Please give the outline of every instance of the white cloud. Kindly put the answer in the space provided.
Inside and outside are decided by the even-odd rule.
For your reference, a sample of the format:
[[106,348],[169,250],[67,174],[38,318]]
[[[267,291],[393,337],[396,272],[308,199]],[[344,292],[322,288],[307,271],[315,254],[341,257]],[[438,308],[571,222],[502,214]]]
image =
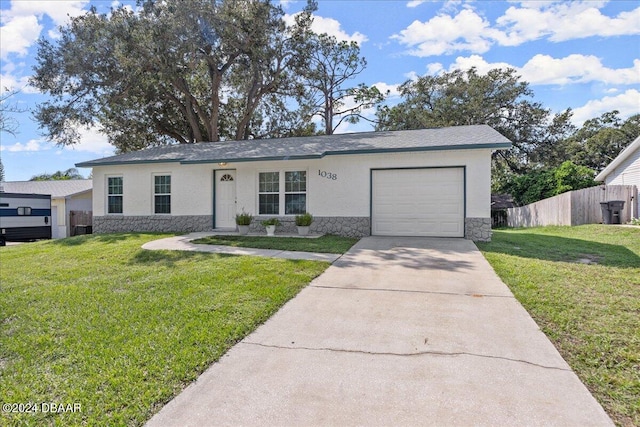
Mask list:
[[416,20],[398,34],[392,35],[391,38],[396,40],[410,48],[409,54],[420,57],[432,56],[452,53],[456,51],[469,51],[475,53],[483,53],[489,50],[495,39],[501,40],[505,37],[500,31],[493,29],[488,21],[471,9],[465,9],[454,16],[442,14],[436,16],[425,22]]
[[82,128],[78,130],[81,137],[79,143],[68,148],[78,151],[95,153],[96,154],[106,156],[113,155],[115,151],[115,147],[109,144],[107,136],[99,132],[98,128]]
[[630,11],[621,12],[617,17],[610,17],[602,14],[599,9],[607,3],[603,1],[577,1],[573,2],[529,2],[523,3],[523,8],[511,7],[496,21],[499,26],[504,28],[508,37],[505,44],[513,46],[544,37],[556,42],[595,36],[609,37],[614,36],[640,34],[640,7]]
[[68,22],[69,17],[75,17],[86,13],[85,7],[89,4],[89,0],[69,1],[64,0],[54,1],[18,1],[14,0],[11,4],[11,9],[6,13],[10,20],[12,17],[29,16],[35,16],[41,19],[46,14],[53,20],[55,25],[62,25]]
[[437,62],[435,63],[431,63],[427,65],[427,74],[431,75],[435,75],[439,73],[439,72],[443,70],[443,67],[441,63]]
[[94,153],[98,155],[108,156],[114,154],[115,150],[113,146],[108,143],[106,136],[102,134],[95,128],[87,129],[82,127],[79,131],[81,137],[79,143],[73,146],[57,147],[54,143],[41,139],[33,139],[23,144],[19,142],[11,145],[4,145],[0,146],[0,151],[13,152],[27,152],[46,151],[58,148],[57,154],[60,154],[60,150],[71,150]]
[[599,58],[592,55],[571,54],[563,58],[554,58],[548,55],[537,54],[522,67],[521,72],[524,79],[532,84],[557,84],[561,85],[574,83],[601,82],[607,84],[635,84],[640,83],[640,60],[636,59],[632,68],[612,69],[604,66]]
[[0,48],[0,58],[5,59],[11,54],[22,56],[27,55],[29,49],[37,40],[43,29],[42,21],[45,14],[51,18],[56,26],[62,25],[67,22],[69,18],[85,13],[84,6],[88,4],[88,0],[76,1],[17,1],[13,0],[10,9],[3,9],[1,18],[0,37],[2,41]]
[[618,109],[621,118],[625,118],[635,114],[640,113],[640,91],[633,89],[629,89],[623,93],[615,96],[606,96],[600,99],[592,100],[588,101],[585,105],[574,110],[572,120],[576,125],[581,126],[585,121],[595,117],[600,117],[603,113]]
[[[349,42],[354,41],[360,45],[368,40],[367,36],[357,31],[350,35],[341,28],[341,23],[333,18],[325,18],[317,15],[313,15],[313,21],[311,27],[312,31],[318,34],[327,34],[335,37],[339,41],[345,41]],[[285,22],[289,25],[293,25],[295,22],[295,16],[298,14],[290,15],[286,14],[284,17]]]
[[493,24],[469,5],[465,5],[463,10],[449,14],[450,7],[441,9],[438,15],[425,22],[416,20],[391,38],[408,47],[408,54],[420,57],[434,56],[462,51],[474,53],[485,53],[495,44],[506,46],[517,46],[529,41],[545,38],[557,42],[594,36],[607,37],[640,34],[640,7],[630,11],[624,11],[613,17],[603,15],[599,9],[607,2],[593,1],[555,2],[521,2],[521,7],[511,6]]
[[413,71],[409,71],[411,72],[404,73],[404,77],[405,77],[409,80],[413,81],[417,81],[418,80],[420,76],[417,72]]
[[[634,60],[633,66],[629,68],[612,69],[604,66],[599,58],[589,55],[572,54],[562,58],[554,58],[548,55],[537,54],[520,68],[505,62],[497,62],[489,63],[482,57],[478,55],[472,55],[468,57],[457,57],[454,63],[450,65],[449,70],[460,69],[465,70],[475,66],[482,75],[494,68],[515,68],[523,80],[533,85],[561,85],[581,83],[598,82],[606,84],[618,84],[627,85],[640,83],[640,60]],[[439,63],[429,64],[428,69],[433,66],[437,67]]]
[[396,97],[400,95],[399,90],[399,84],[390,84],[383,82],[377,82],[379,83],[375,83],[371,86],[375,86],[380,92],[384,94],[389,93],[388,97]]
[[29,76],[16,77],[10,73],[14,70],[9,69],[7,73],[0,74],[0,94],[5,92],[5,88],[12,90],[18,90],[22,93],[34,93],[34,90],[28,83]]
[[29,48],[38,38],[43,28],[39,23],[36,16],[20,16],[12,19],[0,28],[0,37],[2,41],[0,48],[0,58],[5,59],[12,53],[22,56],[26,56]]
[[427,0],[411,0],[413,1],[409,1],[406,5],[406,7],[410,8],[414,8],[424,3]]
[[490,63],[485,60],[482,56],[478,55],[472,55],[468,57],[457,57],[454,63],[449,66],[449,71],[452,71],[456,69],[466,70],[475,67],[480,74],[485,74],[490,70],[496,68],[513,68],[518,69],[514,66],[505,62],[500,62]]
[[46,147],[42,145],[43,140],[39,140],[33,139],[24,144],[18,142],[12,145],[6,146],[0,146],[0,151],[15,152],[29,152],[42,151],[50,149],[50,147]]
[[295,2],[295,0],[280,0],[279,3],[281,7],[285,10],[287,10],[290,6],[291,4]]

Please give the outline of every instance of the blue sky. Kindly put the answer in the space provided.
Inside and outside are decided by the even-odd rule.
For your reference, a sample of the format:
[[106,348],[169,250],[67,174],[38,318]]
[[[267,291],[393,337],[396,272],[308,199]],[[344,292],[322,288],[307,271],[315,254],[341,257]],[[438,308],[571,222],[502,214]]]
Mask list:
[[[617,108],[623,118],[640,112],[640,4],[636,1],[448,1],[320,0],[313,25],[315,32],[325,32],[344,40],[355,40],[360,44],[362,55],[368,60],[368,67],[353,83],[375,84],[383,91],[390,90],[389,103],[398,102],[397,88],[402,82],[418,76],[474,66],[481,72],[498,67],[514,67],[535,93],[535,100],[556,113],[570,107],[574,110],[574,122],[579,126],[586,120]],[[35,44],[38,37],[56,38],[56,26],[68,23],[68,17],[84,13],[93,5],[103,12],[121,3],[114,1],[50,1],[0,0],[0,87],[21,90],[10,101],[21,108],[31,109],[46,98],[27,85],[36,54]],[[29,113],[12,115],[19,123],[18,135],[0,134],[0,154],[8,181],[27,180],[37,174],[72,168],[75,163],[114,154],[104,136],[92,129],[82,130],[82,142],[74,147],[59,147],[43,138]],[[281,1],[289,19],[305,5],[303,1]],[[367,123],[344,124],[338,132],[364,131],[373,129]],[[81,168],[81,172],[87,177],[91,170]]]

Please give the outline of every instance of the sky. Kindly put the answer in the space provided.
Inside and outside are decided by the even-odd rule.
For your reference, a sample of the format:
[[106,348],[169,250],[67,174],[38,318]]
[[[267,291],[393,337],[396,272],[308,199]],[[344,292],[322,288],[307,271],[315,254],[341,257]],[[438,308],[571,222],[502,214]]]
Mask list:
[[[351,84],[375,85],[383,92],[389,91],[388,104],[399,103],[398,86],[409,79],[475,66],[482,74],[493,68],[513,67],[534,92],[533,99],[555,113],[572,108],[574,125],[580,126],[587,120],[616,109],[623,119],[640,112],[640,2],[624,0],[603,1],[537,1],[319,0],[313,26],[314,32],[331,34],[342,40],[357,41],[368,66]],[[12,115],[18,126],[18,134],[0,133],[0,154],[7,181],[28,180],[35,175],[73,168],[76,163],[112,155],[114,150],[105,137],[94,129],[81,129],[82,142],[72,147],[60,147],[46,139],[29,112],[48,98],[27,84],[37,56],[36,41],[41,37],[55,41],[59,37],[58,26],[67,24],[70,18],[85,13],[93,5],[102,13],[121,4],[117,1],[0,0],[0,92],[8,88],[20,91],[7,102],[26,112]],[[304,1],[280,0],[289,21],[305,6]],[[363,122],[355,125],[345,123],[337,130],[342,133],[374,130],[370,124]],[[91,169],[79,169],[86,178]],[[366,111],[372,119],[376,110]]]

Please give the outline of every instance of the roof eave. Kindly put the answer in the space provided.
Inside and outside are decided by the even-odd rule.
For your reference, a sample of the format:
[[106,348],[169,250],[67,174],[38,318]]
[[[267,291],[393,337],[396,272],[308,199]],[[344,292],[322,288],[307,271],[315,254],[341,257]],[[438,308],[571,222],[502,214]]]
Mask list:
[[76,163],[75,166],[83,168],[103,166],[125,165],[146,164],[163,163],[167,163],[182,162],[183,158],[178,159],[171,159],[151,160],[147,160],[113,161],[91,161]]
[[473,144],[445,145],[422,147],[384,148],[376,148],[360,150],[354,150],[326,151],[320,154],[281,156],[247,157],[240,157],[201,159],[141,160],[133,161],[85,162],[76,164],[77,167],[86,167],[143,164],[175,162],[182,164],[201,164],[224,163],[234,163],[264,161],[281,161],[300,160],[319,159],[326,156],[343,155],[374,154],[435,151],[465,150],[472,149],[508,149],[512,147],[512,142],[495,142],[497,143]]
[[605,181],[606,177],[612,172],[633,153],[636,149],[640,148],[640,136],[638,136],[633,142],[620,153],[617,157],[613,159],[611,163],[597,175],[594,179],[601,182]]

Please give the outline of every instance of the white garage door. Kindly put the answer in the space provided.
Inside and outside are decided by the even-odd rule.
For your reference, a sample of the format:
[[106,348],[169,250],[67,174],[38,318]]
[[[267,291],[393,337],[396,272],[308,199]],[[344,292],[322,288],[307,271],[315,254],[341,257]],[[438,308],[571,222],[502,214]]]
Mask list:
[[429,169],[408,169],[374,170],[372,174],[372,235],[451,237],[464,237],[464,168],[431,168]]

